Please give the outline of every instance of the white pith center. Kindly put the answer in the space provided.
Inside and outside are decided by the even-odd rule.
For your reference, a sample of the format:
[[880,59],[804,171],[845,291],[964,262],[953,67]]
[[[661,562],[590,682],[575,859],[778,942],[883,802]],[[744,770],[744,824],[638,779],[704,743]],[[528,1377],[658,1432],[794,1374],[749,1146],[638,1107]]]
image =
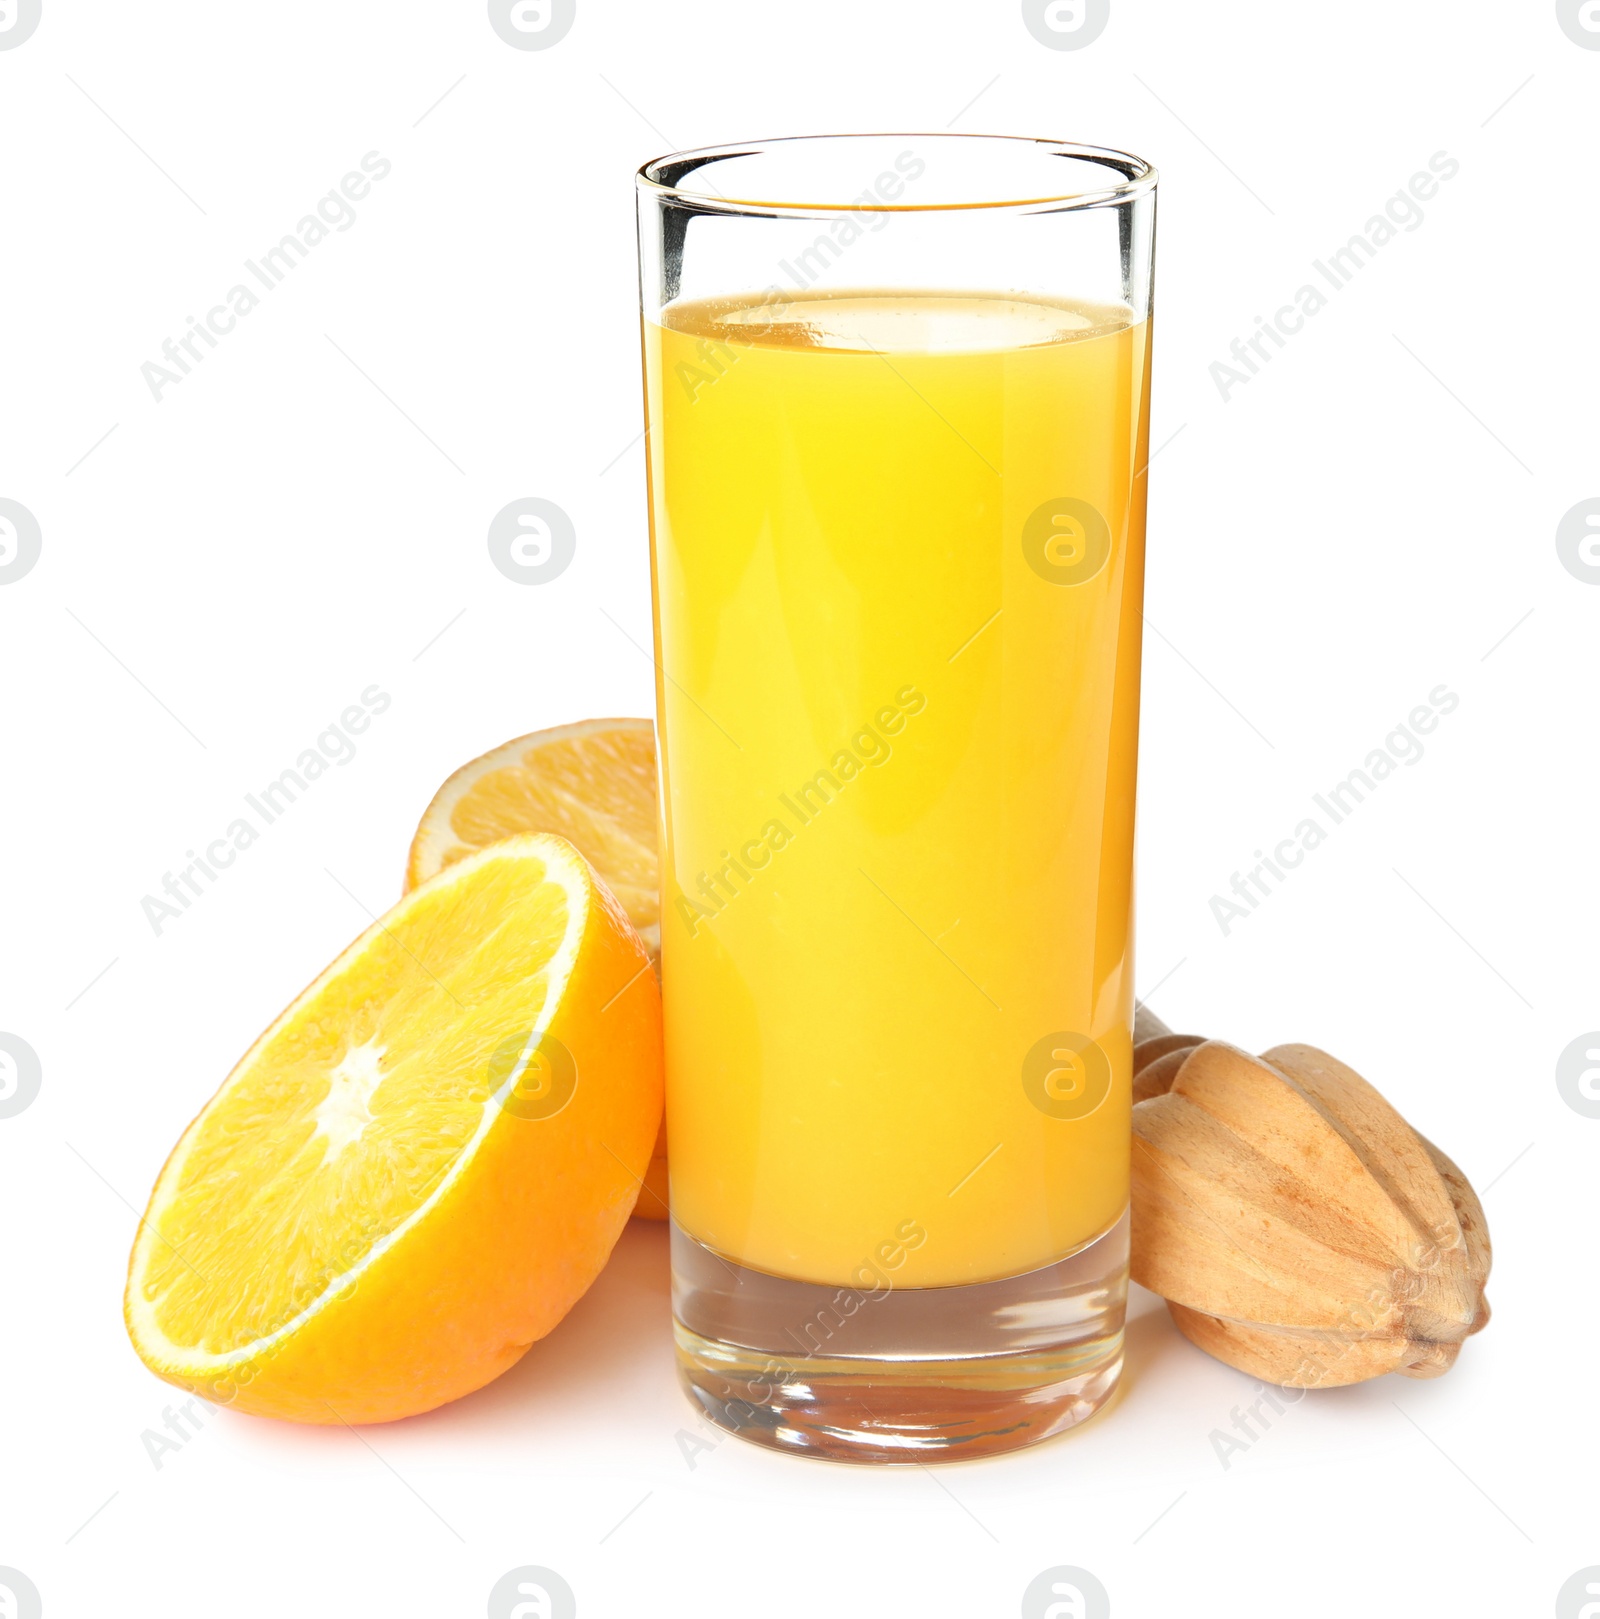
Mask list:
[[323,1165],[331,1164],[347,1149],[359,1140],[373,1117],[370,1102],[383,1077],[380,1063],[386,1049],[372,1040],[348,1051],[331,1073],[328,1093],[314,1112],[315,1127],[313,1139],[320,1137],[325,1141]]

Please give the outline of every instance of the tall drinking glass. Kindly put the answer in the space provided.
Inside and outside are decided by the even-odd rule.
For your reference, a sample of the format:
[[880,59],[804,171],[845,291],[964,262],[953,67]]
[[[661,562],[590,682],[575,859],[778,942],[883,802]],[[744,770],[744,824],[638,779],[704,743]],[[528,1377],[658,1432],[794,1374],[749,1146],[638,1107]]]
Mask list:
[[1084,146],[996,137],[906,135],[776,140],[668,156],[644,167],[638,185],[662,807],[662,932],[675,1318],[680,1365],[690,1393],[713,1421],[769,1447],[850,1460],[921,1461],[986,1454],[1043,1438],[1084,1419],[1109,1397],[1120,1369],[1127,1268],[1132,980],[1131,921],[1155,175],[1141,159]]

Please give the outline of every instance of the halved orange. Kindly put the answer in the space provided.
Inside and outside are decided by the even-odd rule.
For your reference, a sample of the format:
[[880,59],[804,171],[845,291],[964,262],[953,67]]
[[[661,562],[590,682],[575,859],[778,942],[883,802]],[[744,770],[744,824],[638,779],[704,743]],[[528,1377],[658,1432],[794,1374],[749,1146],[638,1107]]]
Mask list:
[[[653,725],[644,718],[593,719],[516,738],[461,767],[440,787],[424,813],[411,846],[406,877],[408,889],[475,851],[507,836],[548,831],[567,838],[587,858],[627,912],[654,960],[659,956],[660,928],[657,835],[657,776]],[[667,1148],[664,1120],[635,1213],[654,1220],[667,1218]]]
[[464,857],[503,838],[531,832],[550,832],[567,838],[594,867],[623,906],[653,957],[659,953],[659,900],[656,761],[653,724],[645,718],[592,719],[515,738],[459,768],[441,786],[423,814],[410,849],[406,877],[408,889]]
[[159,1177],[131,1256],[125,1315],[135,1349],[158,1376],[210,1399],[253,1413],[314,1423],[387,1421],[427,1410],[490,1382],[554,1327],[602,1269],[633,1205],[661,1118],[660,994],[639,937],[584,860],[560,837],[530,836],[508,840],[460,861],[415,890],[361,936],[263,1034],[185,1133]]

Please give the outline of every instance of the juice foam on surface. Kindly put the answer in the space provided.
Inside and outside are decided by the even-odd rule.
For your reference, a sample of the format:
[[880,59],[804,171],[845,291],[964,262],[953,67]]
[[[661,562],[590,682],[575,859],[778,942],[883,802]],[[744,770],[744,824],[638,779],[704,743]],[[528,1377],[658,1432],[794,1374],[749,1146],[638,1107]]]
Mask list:
[[[940,1286],[1017,1274],[1049,1263],[1106,1230],[1126,1207],[1131,1006],[1131,863],[1143,550],[1148,328],[1123,309],[990,295],[851,294],[673,305],[646,332],[654,577],[660,627],[663,800],[663,958],[674,1216],[692,1236],[751,1267],[803,1280],[859,1286],[875,1264],[898,1286]],[[1040,575],[1021,543],[1030,516],[1061,496],[1089,505],[1109,527],[1110,555],[1093,575],[1065,585]],[[1039,1107],[1023,1076],[1029,1054],[1062,1032],[1095,1039],[1110,1063],[1110,1094],[1083,1118],[1065,1118]]]
[[1044,302],[981,294],[897,294],[836,292],[824,297],[775,296],[766,300],[705,300],[670,306],[663,314],[663,324],[678,332],[734,343],[758,342],[772,346],[865,352],[902,350],[921,354],[995,351],[1072,341],[1113,332],[1134,324],[1126,307]]

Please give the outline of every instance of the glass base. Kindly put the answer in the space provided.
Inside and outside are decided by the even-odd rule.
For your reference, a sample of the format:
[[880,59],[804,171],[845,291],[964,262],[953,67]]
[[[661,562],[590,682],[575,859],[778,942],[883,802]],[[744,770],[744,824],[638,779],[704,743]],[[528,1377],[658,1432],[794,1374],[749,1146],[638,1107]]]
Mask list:
[[952,1287],[862,1290],[786,1280],[738,1265],[693,1239],[674,1222],[671,1229],[675,1331],[680,1372],[692,1400],[721,1428],[769,1448],[845,1462],[918,1463],[976,1458],[1039,1442],[1084,1421],[1111,1397],[1121,1369],[1128,1266],[1127,1213],[1109,1231],[1056,1263],[1009,1279]]

